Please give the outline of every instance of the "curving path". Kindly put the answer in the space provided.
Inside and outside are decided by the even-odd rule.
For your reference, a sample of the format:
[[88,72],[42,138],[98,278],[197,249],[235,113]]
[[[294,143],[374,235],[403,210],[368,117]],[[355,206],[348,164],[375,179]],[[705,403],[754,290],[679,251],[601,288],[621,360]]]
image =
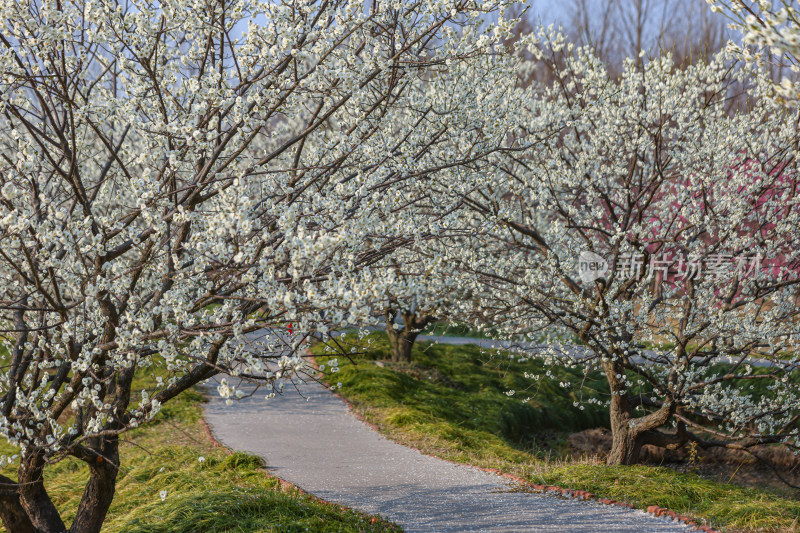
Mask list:
[[509,480],[471,467],[449,463],[387,440],[355,417],[343,401],[315,382],[299,384],[298,389],[266,401],[262,392],[228,406],[208,383],[207,388],[209,400],[205,407],[206,418],[216,438],[230,448],[250,452],[263,458],[273,474],[325,500],[336,502],[372,514],[379,514],[399,524],[408,532],[451,532],[474,531],[510,532],[592,532],[664,533],[690,530],[687,526],[630,509],[521,491]]

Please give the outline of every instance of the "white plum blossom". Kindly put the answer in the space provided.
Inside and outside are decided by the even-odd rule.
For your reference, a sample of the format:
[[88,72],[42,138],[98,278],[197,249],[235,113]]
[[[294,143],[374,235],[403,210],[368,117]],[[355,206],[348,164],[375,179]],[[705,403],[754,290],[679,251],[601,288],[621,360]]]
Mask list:
[[[0,225],[0,337],[5,360],[0,378],[0,434],[21,449],[18,514],[49,530],[67,530],[42,486],[45,466],[70,455],[89,463],[88,501],[77,510],[71,531],[98,532],[113,495],[105,489],[117,475],[119,434],[151,421],[163,403],[218,374],[227,375],[218,392],[232,403],[240,396],[235,380],[275,384],[269,396],[283,391],[284,382],[305,369],[301,356],[308,335],[364,323],[370,318],[376,280],[392,275],[380,263],[399,248],[451,226],[455,211],[429,216],[428,182],[464,179],[480,171],[479,163],[506,146],[518,115],[493,113],[515,84],[515,59],[503,51],[514,21],[502,15],[516,3],[510,0],[424,0],[417,2],[308,1],[230,0],[203,4],[190,0],[57,2],[0,0]],[[256,346],[251,337],[258,331],[268,331]]]
[[725,14],[732,22],[731,27],[739,31],[741,38],[741,43],[730,41],[727,48],[730,53],[741,57],[748,63],[757,67],[757,75],[772,78],[770,71],[777,71],[780,79],[772,84],[772,94],[781,103],[796,107],[800,102],[800,9],[794,0],[760,0],[756,1],[734,0],[706,0],[713,12]]
[[[780,443],[799,448],[800,392],[793,377],[800,363],[800,233],[797,113],[778,104],[770,95],[769,83],[758,81],[751,89],[752,106],[729,109],[729,95],[741,87],[747,73],[720,57],[680,70],[665,55],[640,64],[629,59],[620,78],[615,80],[589,48],[574,48],[546,31],[530,49],[537,68],[550,68],[554,83],[531,86],[522,139],[540,139],[518,153],[497,155],[495,171],[466,198],[477,214],[472,247],[463,247],[449,262],[471,273],[486,318],[506,336],[544,345],[518,345],[553,362],[603,371],[611,388],[609,402],[614,443],[609,462],[635,463],[641,444],[679,445],[691,439],[703,446],[749,447],[761,443]],[[580,258],[597,257],[599,275],[579,277]],[[676,433],[662,430],[676,424]]]

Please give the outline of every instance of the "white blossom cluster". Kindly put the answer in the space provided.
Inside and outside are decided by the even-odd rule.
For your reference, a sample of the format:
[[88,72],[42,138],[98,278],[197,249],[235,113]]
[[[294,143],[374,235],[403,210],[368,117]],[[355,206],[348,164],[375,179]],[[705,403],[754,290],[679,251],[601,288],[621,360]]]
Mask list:
[[[563,364],[601,369],[609,380],[611,413],[639,434],[677,421],[721,438],[754,439],[800,445],[795,419],[800,411],[800,391],[791,377],[800,364],[800,323],[797,310],[800,303],[800,211],[796,115],[771,98],[768,82],[759,82],[750,93],[756,104],[739,110],[728,107],[729,96],[742,85],[744,73],[719,56],[710,63],[677,69],[666,55],[638,65],[631,59],[619,79],[613,79],[589,48],[576,48],[554,33],[543,29],[531,50],[539,65],[551,69],[555,82],[545,86],[532,86],[523,126],[528,147],[519,153],[498,155],[497,168],[487,185],[470,194],[470,202],[483,219],[495,222],[476,228],[473,246],[458,258],[461,267],[474,275],[474,288],[489,319],[509,337],[548,342],[535,352]],[[754,275],[686,277],[677,261],[655,276],[644,267],[635,276],[620,276],[619,264],[632,255],[643,256],[645,267],[651,258],[690,257],[704,262],[717,255],[767,258]],[[586,251],[609,260],[606,275],[587,283],[578,276],[579,257]],[[647,398],[626,399],[638,391]],[[575,341],[586,346],[569,348]]]
[[754,2],[742,0],[706,0],[712,11],[726,14],[732,21],[731,27],[741,32],[742,43],[729,42],[727,51],[740,57],[748,63],[756,65],[759,69],[759,75],[765,75],[767,67],[775,67],[779,69],[781,80],[773,85],[774,93],[778,100],[787,105],[796,106],[800,100],[800,87],[797,82],[800,71],[800,9],[794,0],[759,0]]
[[[303,370],[302,340],[275,334],[260,350],[248,349],[247,334],[265,328],[321,333],[367,321],[374,303],[397,278],[383,259],[409,243],[419,243],[453,227],[459,214],[455,203],[431,205],[431,181],[474,180],[484,159],[506,146],[518,114],[496,112],[514,104],[516,58],[501,51],[514,23],[503,16],[514,3],[509,0],[425,0],[418,2],[380,2],[369,8],[359,1],[293,2],[234,0],[210,4],[184,0],[115,2],[109,0],[21,2],[1,0],[0,63],[0,342],[7,353],[0,378],[0,433],[38,461],[68,453],[91,458],[99,436],[111,438],[150,419],[177,393],[218,373],[266,383],[269,395],[281,391],[282,381]],[[220,395],[231,401],[243,394],[227,379],[218,386]]]

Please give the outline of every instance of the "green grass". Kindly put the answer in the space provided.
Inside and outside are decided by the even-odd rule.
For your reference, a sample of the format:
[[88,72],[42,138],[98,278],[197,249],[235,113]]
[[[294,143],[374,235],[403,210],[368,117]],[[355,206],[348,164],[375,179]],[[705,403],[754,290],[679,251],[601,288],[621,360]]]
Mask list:
[[[555,367],[546,367],[539,361],[522,362],[506,357],[501,360],[474,346],[415,345],[414,364],[409,367],[377,366],[372,361],[386,358],[389,348],[385,333],[371,333],[357,351],[362,352],[353,360],[355,364],[341,364],[341,370],[330,380],[343,383],[342,392],[359,407],[375,410],[388,430],[401,429],[407,437],[413,435],[418,445],[432,437],[441,443],[439,454],[454,460],[472,461],[485,466],[481,459],[484,455],[492,462],[497,454],[518,455],[519,450],[530,450],[534,441],[546,440],[557,445],[558,434],[565,430],[579,430],[603,425],[606,417],[604,407],[589,406],[582,410],[573,405],[579,398],[604,396],[606,382],[596,373],[585,378],[578,371]],[[544,375],[549,369],[557,379],[543,379],[533,387],[524,373]],[[586,379],[582,390],[560,388],[559,382],[579,382]],[[348,335],[346,344],[355,342],[355,335]],[[318,346],[315,353],[322,353],[324,346]],[[530,396],[526,403],[519,400]],[[514,390],[513,398],[506,394]]]
[[455,324],[447,322],[435,322],[423,330],[420,334],[434,336],[451,336],[475,338],[491,338],[495,332],[491,330],[478,330],[468,325],[460,324]]
[[542,469],[531,477],[532,481],[543,484],[550,484],[589,491],[607,498],[631,503],[641,508],[656,505],[704,519],[711,524],[728,530],[789,532],[794,531],[793,524],[800,516],[800,502],[766,491],[711,481],[690,473],[680,473],[668,468],[639,465],[635,466],[613,466],[577,463],[561,465]]
[[[132,533],[221,532],[329,532],[371,532],[400,531],[397,527],[377,517],[372,517],[308,496],[268,475],[257,457],[243,453],[233,453],[212,444],[201,423],[201,397],[196,391],[188,391],[164,406],[155,424],[127,433],[121,448],[122,467],[118,478],[116,495],[109,512],[103,531]],[[87,467],[78,459],[68,458],[48,468],[45,474],[45,485],[68,525],[74,516],[87,476]],[[15,453],[3,440],[0,453]],[[2,473],[16,479],[15,470],[6,468]],[[162,501],[159,494],[167,490],[166,500]]]
[[[332,383],[343,383],[339,392],[351,402],[356,412],[392,439],[418,448],[426,453],[459,462],[496,469],[520,476],[532,482],[591,491],[599,496],[627,502],[642,508],[659,505],[730,531],[792,531],[794,519],[800,521],[800,501],[787,494],[720,483],[667,468],[650,466],[610,467],[589,458],[578,461],[563,455],[564,437],[570,432],[607,425],[607,410],[595,404],[581,411],[572,404],[578,395],[603,399],[608,394],[604,378],[596,374],[584,376],[574,369],[546,367],[539,361],[520,362],[500,353],[493,357],[474,346],[454,346],[417,343],[413,351],[414,364],[405,365],[388,362],[388,342],[383,334],[373,333],[360,342],[352,335],[347,338],[357,349],[350,361],[337,356],[340,372],[327,378]],[[314,347],[318,362],[325,363],[325,345]],[[525,373],[544,376],[531,388],[531,379],[523,377]],[[583,383],[583,387],[561,388],[559,382]],[[509,390],[517,391],[513,398],[505,394]]]

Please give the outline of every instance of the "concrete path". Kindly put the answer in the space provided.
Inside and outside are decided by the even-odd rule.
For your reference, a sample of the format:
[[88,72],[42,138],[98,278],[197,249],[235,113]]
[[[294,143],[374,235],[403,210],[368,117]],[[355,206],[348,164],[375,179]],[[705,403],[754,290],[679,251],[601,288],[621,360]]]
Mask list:
[[216,438],[230,448],[256,454],[264,459],[272,473],[321,498],[372,514],[379,514],[399,524],[408,532],[517,532],[602,533],[609,532],[652,533],[688,531],[687,527],[640,511],[520,491],[505,478],[424,455],[412,449],[387,440],[353,416],[345,403],[320,385],[306,383],[273,399],[265,400],[263,391],[227,406],[210,383],[207,388],[206,418]]
[[[451,345],[474,345],[486,349],[500,349],[527,355],[532,355],[544,353],[549,354],[554,354],[579,360],[593,355],[592,351],[586,347],[575,345],[548,345],[522,341],[513,341],[445,335],[418,335],[417,342],[432,342]],[[766,359],[747,357],[747,363],[752,366],[766,368],[778,366],[777,362]],[[714,361],[721,363],[731,363],[736,362],[727,357],[716,357]],[[647,349],[644,353],[655,359],[656,353]],[[640,357],[633,357],[632,361],[639,364],[644,360]],[[798,367],[796,362],[791,366]]]

